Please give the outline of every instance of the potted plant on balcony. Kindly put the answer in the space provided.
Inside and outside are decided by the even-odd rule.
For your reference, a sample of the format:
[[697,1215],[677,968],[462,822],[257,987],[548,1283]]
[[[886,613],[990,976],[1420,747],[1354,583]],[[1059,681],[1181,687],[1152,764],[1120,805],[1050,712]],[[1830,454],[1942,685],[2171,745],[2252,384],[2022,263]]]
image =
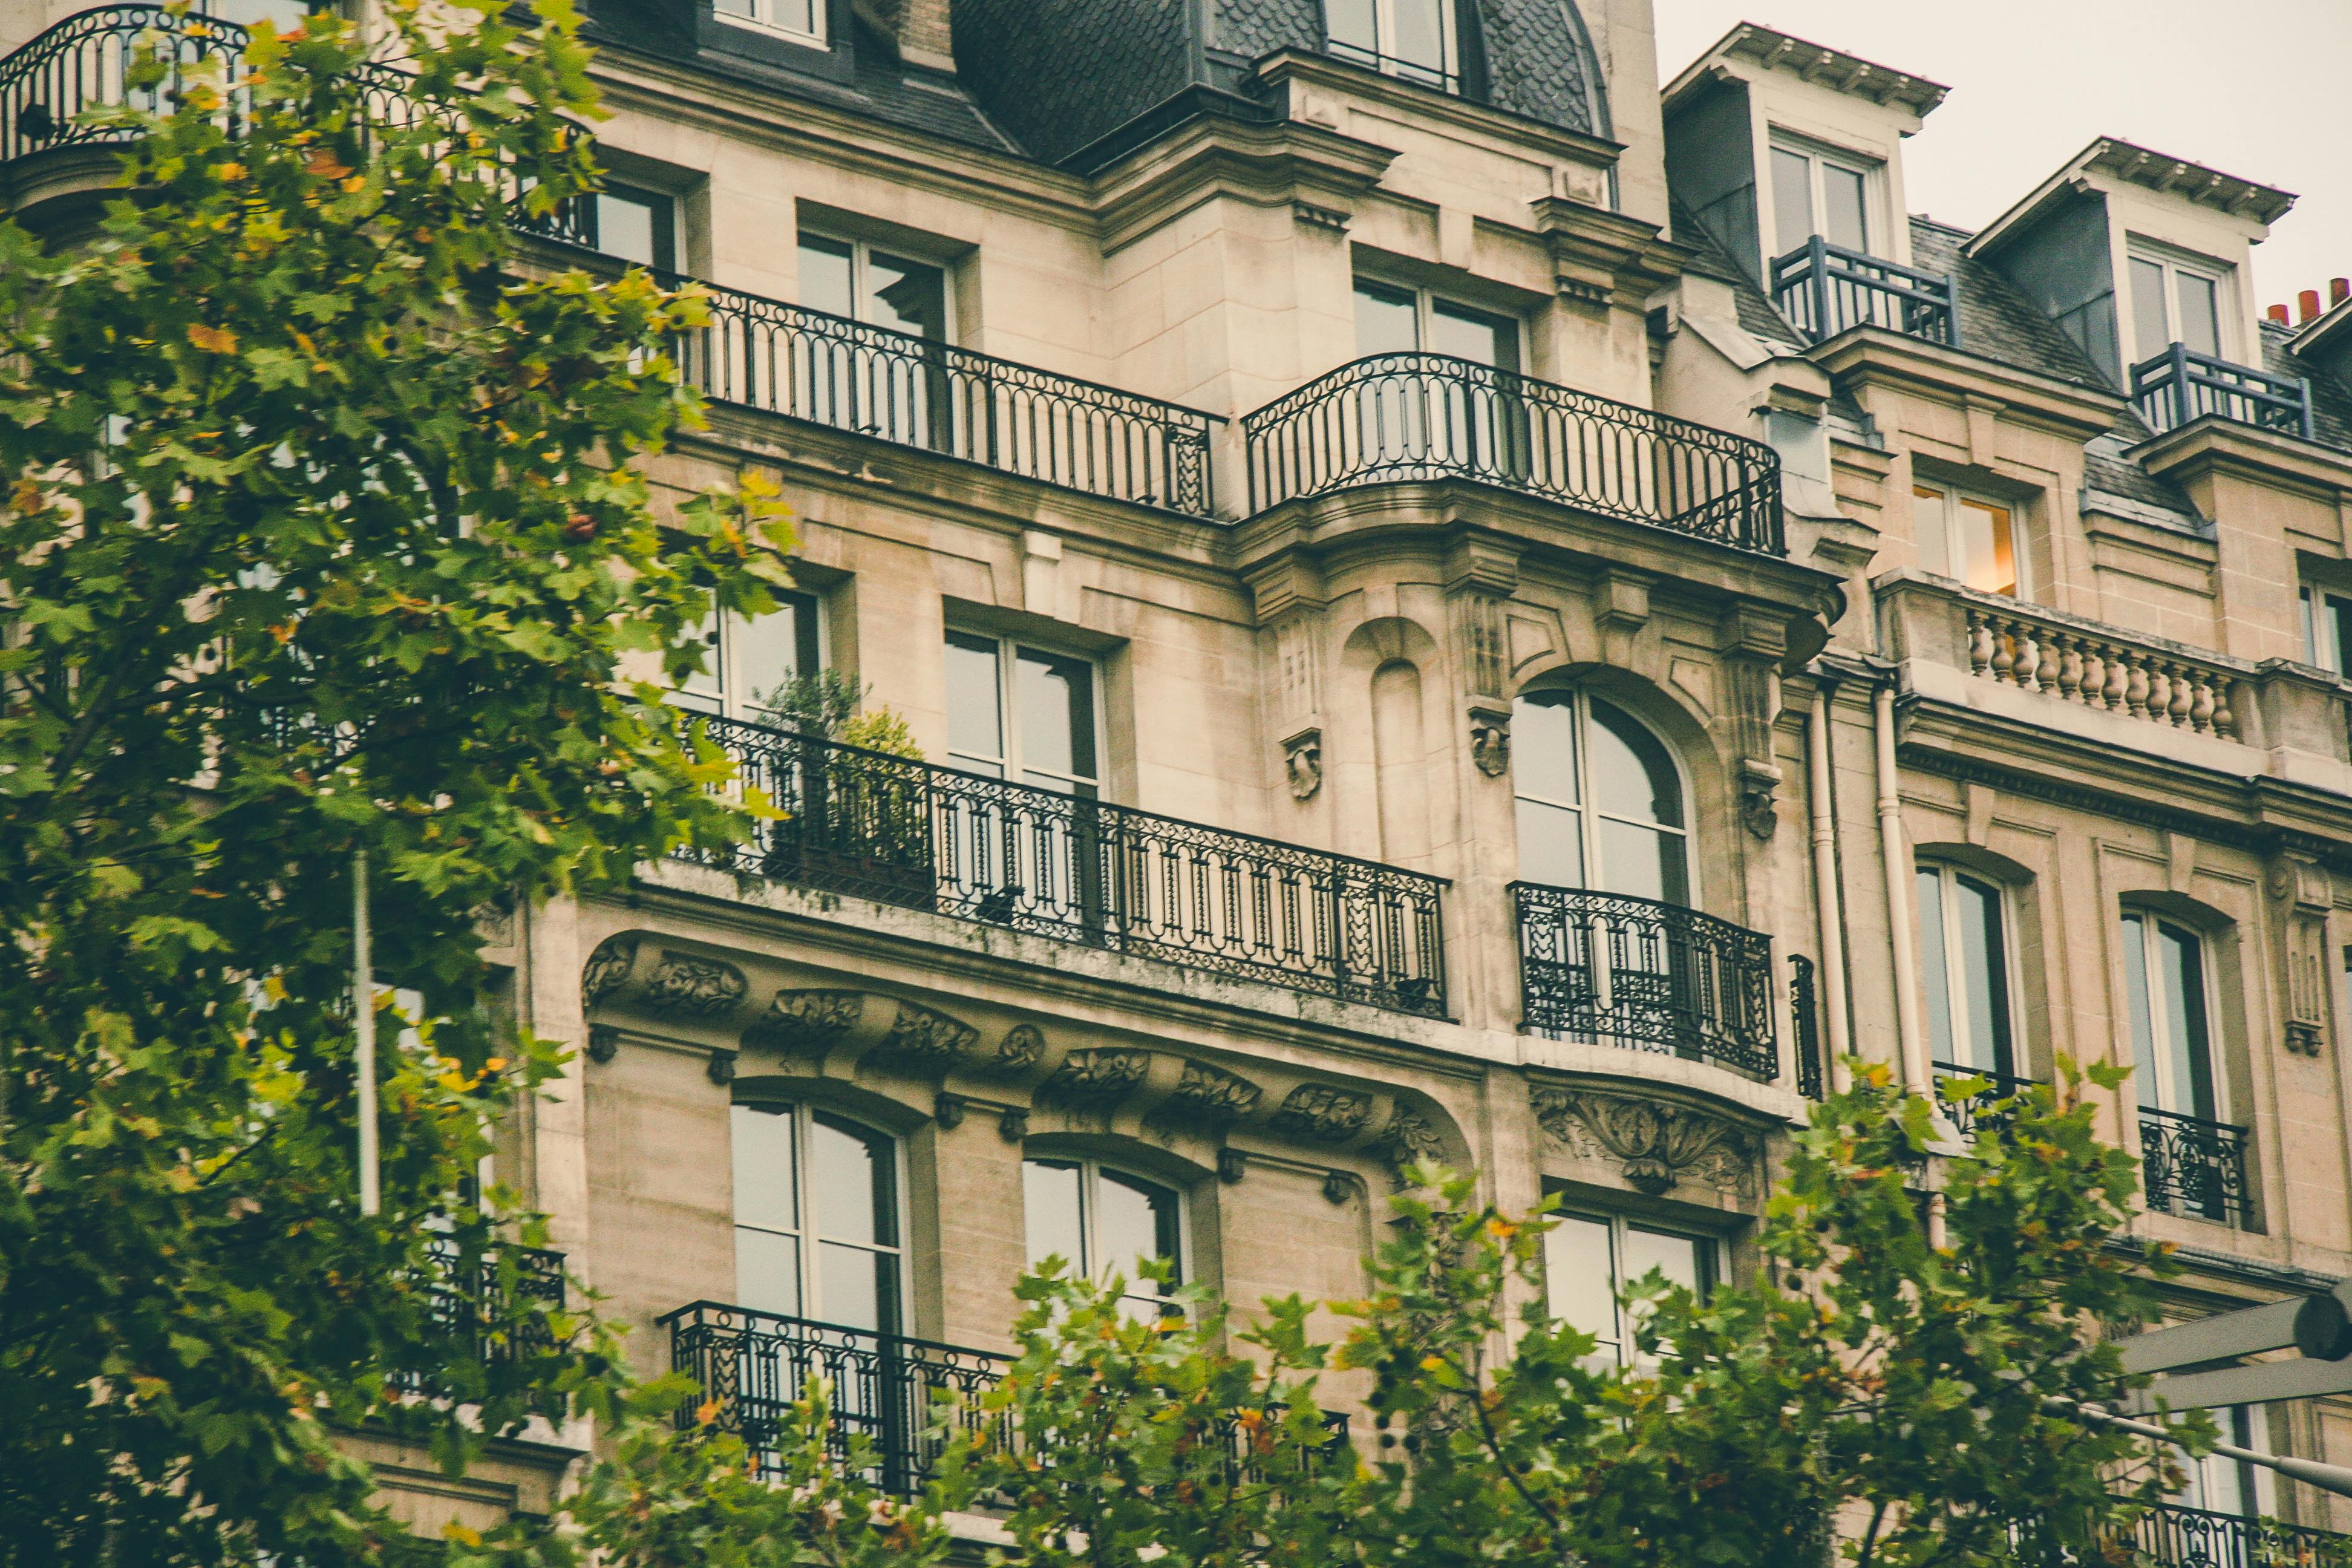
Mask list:
[[754,697],[763,719],[778,731],[767,773],[781,818],[766,827],[763,869],[775,878],[911,908],[934,908],[937,884],[930,817],[929,772],[903,717],[886,708],[865,706],[870,688],[836,669],[828,668],[796,677]]

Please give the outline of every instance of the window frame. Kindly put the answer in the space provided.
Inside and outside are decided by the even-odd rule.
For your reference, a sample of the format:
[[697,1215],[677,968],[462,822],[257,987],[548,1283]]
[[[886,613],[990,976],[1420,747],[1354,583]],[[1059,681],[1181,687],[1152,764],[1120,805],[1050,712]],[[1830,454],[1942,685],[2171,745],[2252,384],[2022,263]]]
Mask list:
[[1061,778],[1053,769],[1030,769],[1022,759],[1018,681],[1019,654],[1024,650],[1084,665],[1087,668],[1094,772],[1090,778],[1073,773],[1067,777],[1072,799],[1099,801],[1106,798],[1108,736],[1103,663],[1097,657],[1040,639],[950,623],[945,626],[941,643],[942,655],[959,637],[992,643],[995,652],[1001,755],[983,759],[975,753],[950,748],[946,754],[948,765],[973,773],[986,771],[970,764],[984,762],[999,769],[995,776],[1007,784],[1050,788],[1028,781],[1033,773]]
[[[1360,272],[1351,275],[1350,294],[1351,307],[1360,293],[1373,292],[1411,299],[1413,306],[1415,347],[1409,353],[1449,357],[1432,346],[1437,315],[1444,309],[1508,329],[1509,363],[1488,366],[1499,374],[1525,375],[1528,356],[1528,321],[1522,313],[1490,309],[1426,286],[1402,282],[1372,273]],[[1377,357],[1359,352],[1358,358]],[[1358,347],[1363,349],[1359,326]]]
[[[634,266],[645,266],[657,275],[678,277],[684,272],[678,261],[685,249],[682,201],[677,193],[624,180],[607,179],[591,199],[597,203],[598,253]],[[649,263],[629,260],[604,248],[604,216],[602,204],[608,196],[646,207],[657,216],[653,225],[654,258]]]
[[[1932,497],[1939,503],[1938,525],[1944,546],[1940,560],[1927,567],[1938,575],[1958,582],[1977,592],[2023,600],[2030,596],[2024,532],[2017,506],[2011,501],[1937,479],[1915,477],[1912,482],[1915,518],[1914,544],[1924,562],[1927,552],[1919,527],[1921,505]],[[1962,511],[1970,505],[1999,512],[2008,532],[2012,580],[2010,589],[1981,588],[1968,583],[1964,569],[1956,571],[1953,552]]]
[[[2149,1084],[2157,1099],[2139,1099],[2139,1108],[2230,1124],[2231,1098],[2218,994],[2220,973],[2216,958],[2217,944],[2210,932],[2143,905],[2126,903],[2116,917],[2119,940],[2127,943],[2134,940],[2128,928],[2137,922],[2149,1025]],[[2159,967],[2162,936],[2167,931],[2189,940],[2197,952],[2203,1016],[2202,1040],[2212,1100],[2210,1117],[2194,1106],[2194,1087],[2173,1084],[2168,1036],[2169,1002]],[[2129,1006],[2129,972],[2126,968],[2126,1028],[2133,1032],[2134,1066],[2138,1066],[2138,1038]],[[2123,954],[2127,967],[2131,958],[2127,947]]]
[[1168,1194],[1173,1207],[1173,1277],[1169,1289],[1173,1291],[1192,1280],[1191,1214],[1189,1196],[1182,1187],[1123,1164],[1082,1154],[1024,1152],[1022,1158],[1024,1214],[1024,1256],[1031,1268],[1043,1260],[1029,1257],[1026,1229],[1026,1179],[1032,1164],[1079,1171],[1079,1243],[1090,1258],[1066,1259],[1076,1278],[1099,1281],[1115,1267],[1129,1286],[1121,1300],[1157,1303],[1161,1316],[1172,1315],[1178,1309],[1172,1296],[1139,1297],[1132,1288],[1139,1281],[1131,1259],[1122,1264],[1108,1264],[1098,1257],[1102,1247],[1097,1233],[1100,1183],[1106,1172]]
[[2306,582],[2300,585],[2299,595],[2305,649],[2312,665],[2347,678],[2347,654],[2351,651],[2342,632],[2345,626],[2352,623],[2352,595],[2320,584]]
[[[1621,1210],[1599,1205],[1569,1202],[1557,1206],[1550,1218],[1577,1220],[1607,1227],[1609,1237],[1609,1265],[1614,1339],[1597,1335],[1596,1357],[1613,1345],[1618,1366],[1639,1364],[1633,1341],[1638,1325],[1630,1319],[1621,1297],[1629,1281],[1624,1278],[1624,1240],[1629,1230],[1693,1244],[1699,1279],[1697,1292],[1702,1301],[1727,1278],[1723,1237],[1706,1231],[1627,1215]],[[1553,1289],[1552,1258],[1546,1247],[1544,1281],[1546,1311],[1554,1321],[1567,1321],[1559,1312]],[[1555,1227],[1545,1239],[1559,1233]]]
[[[681,685],[671,691],[672,704],[712,716],[746,722],[767,722],[761,716],[769,711],[751,703],[751,692],[742,689],[743,677],[738,663],[745,618],[733,610],[718,610],[712,628],[717,647],[709,675],[718,681],[718,692],[706,695]],[[800,618],[796,626],[796,657],[814,659],[807,668],[796,671],[794,676],[815,673],[829,667],[827,631],[822,596],[805,590],[772,589],[780,609],[790,605]]]
[[1806,216],[1807,239],[1816,236],[1834,245],[1823,229],[1827,203],[1823,167],[1833,166],[1861,177],[1863,243],[1854,248],[1859,254],[1880,259],[1894,259],[1880,251],[1888,248],[1880,235],[1891,227],[1881,216],[1885,208],[1885,162],[1826,144],[1774,126],[1767,136],[1766,183],[1773,193],[1774,260],[1793,249],[1780,245],[1780,232],[1785,220],[1779,209],[1778,181],[1772,176],[1771,155],[1783,152],[1806,161],[1809,211]]
[[[878,331],[897,331],[923,342],[952,346],[958,342],[960,328],[956,308],[955,268],[950,261],[923,251],[920,247],[873,241],[856,233],[830,228],[821,224],[800,224],[794,233],[795,256],[810,238],[851,247],[850,310],[845,318]],[[873,253],[877,250],[910,263],[935,269],[941,277],[941,334],[937,340],[925,338],[868,320],[858,312],[868,295]],[[804,285],[795,291],[805,294]]]
[[[1572,728],[1577,785],[1583,799],[1571,804],[1523,791],[1516,753],[1510,766],[1514,806],[1523,799],[1551,809],[1572,812],[1578,819],[1581,890],[1614,895],[1614,889],[1595,885],[1596,869],[1603,865],[1597,823],[1605,818],[1646,831],[1675,834],[1683,843],[1685,897],[1678,908],[1703,910],[1700,865],[1696,844],[1697,814],[1690,771],[1678,748],[1622,703],[1609,702],[1611,707],[1645,731],[1664,751],[1675,773],[1684,820],[1680,826],[1635,820],[1603,811],[1592,798],[1596,784],[1590,732],[1592,693],[1582,686],[1542,686],[1520,690],[1514,701],[1532,703],[1562,693],[1570,699],[1574,715]],[[1515,875],[1525,881],[1523,854],[1515,854]]]
[[2240,363],[2232,323],[2234,316],[2234,268],[2220,260],[2182,252],[2133,236],[2126,242],[2123,281],[2129,293],[2131,310],[2123,315],[2137,340],[2140,308],[2137,285],[2133,279],[2133,263],[2143,262],[2161,268],[2163,282],[2160,292],[2167,333],[2165,342],[2149,352],[2137,342],[2126,366],[2145,363],[2166,353],[2172,344],[2181,342],[2178,278],[2184,275],[2198,278],[2213,285],[2216,321],[2214,358],[2231,363]]
[[1387,47],[1396,37],[1397,0],[1369,0],[1372,14],[1374,42],[1369,53],[1359,44],[1340,41],[1332,35],[1330,0],[1320,0],[1324,52],[1332,58],[1400,80],[1449,93],[1457,92],[1462,79],[1458,9],[1455,0],[1430,0],[1437,13],[1441,58],[1438,80],[1428,79],[1428,67],[1390,53]]
[[[1950,1066],[2026,1079],[2030,1054],[2021,1026],[2026,1016],[2018,954],[2021,951],[2013,887],[2009,884],[1948,860],[1923,857],[1915,860],[1915,879],[1930,875],[1937,877],[1939,902],[1937,916],[1942,937],[1947,1016],[1951,1021],[1955,1051]],[[1961,1051],[1969,1026],[1961,988],[1963,942],[1958,913],[1958,883],[1964,879],[1993,893],[1999,913],[2002,947],[2001,1001],[2007,1023],[2008,1064],[1979,1068],[1962,1057],[1975,1053]],[[1917,981],[1925,991],[1928,977],[1924,965]],[[1984,1055],[1997,1059],[2000,1052],[1989,1044]],[[1921,952],[1925,954],[1925,931],[1921,931]]]
[[[907,1332],[911,1218],[903,1139],[888,1130],[787,1093],[770,1098],[739,1098],[730,1101],[730,1234],[751,1228],[770,1235],[791,1235],[796,1246],[798,1312],[782,1315],[856,1333],[901,1336]],[[828,1237],[817,1229],[816,1189],[808,1155],[812,1131],[820,1117],[828,1119],[843,1131],[884,1142],[889,1150],[892,1223],[898,1241],[888,1246]],[[793,1233],[746,1224],[740,1219],[741,1203],[732,1187],[732,1117],[738,1108],[793,1118],[793,1201],[800,1225]],[[823,1316],[822,1246],[828,1244],[854,1247],[892,1258],[890,1300],[882,1316],[891,1321],[873,1329],[860,1328]],[[736,1305],[764,1311],[743,1301],[739,1253],[738,1276],[732,1291]]]
[[830,48],[830,0],[810,0],[812,29],[805,32],[773,19],[776,0],[746,0],[752,9],[750,16],[730,13],[713,3],[710,14],[718,23],[822,50]]

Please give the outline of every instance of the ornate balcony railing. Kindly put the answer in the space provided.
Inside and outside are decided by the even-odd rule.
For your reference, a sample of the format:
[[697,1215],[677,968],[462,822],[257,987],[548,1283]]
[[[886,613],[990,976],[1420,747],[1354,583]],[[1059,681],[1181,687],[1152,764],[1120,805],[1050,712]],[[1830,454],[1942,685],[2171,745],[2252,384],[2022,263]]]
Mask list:
[[[835,1459],[846,1459],[854,1438],[866,1439],[880,1489],[901,1496],[918,1492],[954,1436],[992,1428],[1000,1442],[1019,1442],[1008,1415],[981,1410],[981,1396],[1002,1382],[1011,1360],[991,1352],[698,1300],[656,1321],[671,1333],[672,1369],[695,1378],[706,1401],[717,1403],[716,1425],[740,1436],[767,1475],[779,1473],[776,1446],[786,1408],[802,1395],[812,1375],[828,1379],[832,1408],[829,1445]],[[1230,1476],[1254,1479],[1265,1472],[1264,1440],[1230,1421],[1223,1426]],[[1319,1453],[1337,1456],[1348,1445],[1349,1422],[1346,1415],[1326,1411]],[[696,1409],[680,1411],[681,1426],[697,1420]]]
[[1827,1086],[1817,997],[1816,963],[1808,956],[1794,953],[1790,957],[1790,1003],[1796,1043],[1795,1062],[1798,1092],[1805,1098],[1819,1100],[1824,1098]]
[[[556,1349],[543,1317],[528,1310],[509,1314],[506,1308],[538,1303],[561,1310],[568,1302],[563,1254],[551,1250],[504,1244],[477,1256],[469,1265],[454,1238],[437,1234],[428,1237],[421,1279],[430,1326],[473,1347],[474,1359],[486,1365],[496,1365]],[[430,1393],[424,1378],[402,1375],[395,1384],[412,1393]],[[514,1273],[511,1292],[502,1283],[502,1268],[510,1267]]]
[[2134,1556],[2154,1568],[2352,1568],[2352,1537],[2334,1531],[2174,1505],[2160,1505],[2142,1516],[2134,1531]]
[[1202,412],[918,337],[707,284],[710,325],[680,339],[676,350],[685,376],[708,396],[957,458],[1067,489],[1202,518],[1213,510],[1210,440],[1220,419]]
[[[2008,1110],[1994,1108],[1993,1101],[2013,1099],[2040,1080],[1937,1060],[1931,1064],[1938,1095],[1955,1129],[1965,1138],[1973,1137],[1980,1128],[1999,1134],[2005,1130],[2011,1117]],[[1982,1085],[1970,1093],[1959,1093],[1954,1086],[1969,1080]]]
[[1763,935],[1682,906],[1607,893],[1514,882],[1522,973],[1524,1029],[1555,1039],[1571,1038],[1704,1058],[1769,1081],[1779,1073],[1769,939]]
[[761,790],[782,814],[733,853],[732,868],[823,889],[982,921],[1223,975],[1437,1017],[1446,1011],[1441,903],[1444,879],[1215,828],[1091,799],[865,751],[757,724],[709,718],[705,732],[736,761],[741,786]]
[[2138,1112],[2145,1196],[2147,1206],[2234,1224],[2250,1217],[2246,1128],[2186,1114],[2142,1106]]
[[2143,420],[2159,434],[2210,414],[2242,424],[2313,439],[2315,432],[2309,381],[2281,376],[2191,351],[2177,342],[2163,353],[2130,367],[2131,400]]
[[1466,478],[1626,521],[1657,526],[1750,551],[1784,553],[1778,457],[1763,443],[1465,360],[1424,353],[1391,353],[1358,360],[1285,395],[1244,417],[1252,509],[1260,511],[1286,500],[1385,482]]
[[[117,128],[83,121],[89,110],[121,105],[166,113],[197,64],[218,61],[231,131],[247,108],[241,90],[248,30],[239,24],[194,14],[176,17],[160,5],[130,4],[95,7],[58,22],[0,61],[0,165],[58,148],[121,146],[128,141]],[[411,124],[419,107],[398,71],[368,62],[354,71],[371,123]],[[560,204],[543,216],[516,213],[516,227],[562,242],[592,243],[593,202],[575,198]],[[154,88],[131,88],[129,73],[151,40],[161,48],[166,72]],[[523,189],[518,181],[508,195],[519,203]],[[566,135],[586,136],[584,130],[570,125]]]
[[1786,318],[1811,342],[1822,342],[1857,326],[1875,326],[1949,347],[1960,347],[1956,287],[1952,276],[1924,271],[1832,244],[1816,236],[1808,244],[1774,259],[1771,268],[1772,298]]

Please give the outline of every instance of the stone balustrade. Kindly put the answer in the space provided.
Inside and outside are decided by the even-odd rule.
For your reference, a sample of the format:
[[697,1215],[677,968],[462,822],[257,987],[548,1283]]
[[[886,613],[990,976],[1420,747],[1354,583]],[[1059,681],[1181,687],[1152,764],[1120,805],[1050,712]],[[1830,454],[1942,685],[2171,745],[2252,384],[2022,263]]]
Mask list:
[[2238,716],[2231,708],[2231,688],[2242,676],[2221,664],[2174,655],[2149,644],[2066,626],[2022,608],[2005,612],[1970,602],[1966,607],[1968,667],[1972,674],[2100,710],[2231,739],[2239,738]]

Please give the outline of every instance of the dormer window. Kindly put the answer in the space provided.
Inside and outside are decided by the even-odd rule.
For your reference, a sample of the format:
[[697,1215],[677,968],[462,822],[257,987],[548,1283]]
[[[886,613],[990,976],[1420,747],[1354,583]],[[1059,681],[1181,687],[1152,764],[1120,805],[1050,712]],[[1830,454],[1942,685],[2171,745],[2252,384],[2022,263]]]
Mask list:
[[1368,66],[1399,79],[1451,91],[1455,81],[1448,0],[1325,0],[1328,47],[1333,57]]
[[716,17],[727,23],[782,35],[794,42],[823,48],[825,45],[824,22],[824,0],[713,0]]
[[2135,359],[2141,362],[2162,354],[2176,342],[2193,353],[2224,359],[2221,332],[2224,269],[2214,264],[2198,262],[2136,247],[2129,260],[2129,281],[2135,333]]
[[1816,233],[1831,245],[1862,254],[1870,254],[1873,237],[1868,201],[1874,167],[1862,160],[1776,138],[1770,151],[1777,256],[1802,248]]

